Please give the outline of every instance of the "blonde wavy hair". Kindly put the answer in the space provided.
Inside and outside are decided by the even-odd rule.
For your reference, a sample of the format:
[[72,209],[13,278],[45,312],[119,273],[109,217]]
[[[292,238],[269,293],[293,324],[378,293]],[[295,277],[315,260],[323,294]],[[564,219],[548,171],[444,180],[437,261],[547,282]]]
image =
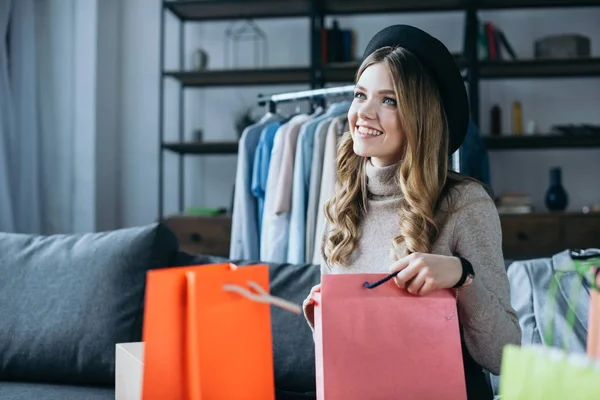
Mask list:
[[[400,47],[385,47],[374,52],[364,60],[356,75],[356,82],[367,67],[377,63],[384,63],[390,69],[396,97],[401,129],[405,138],[401,162],[397,171],[396,180],[402,195],[398,211],[400,219],[399,233],[393,240],[391,251],[393,260],[414,252],[430,253],[440,229],[435,219],[436,210],[451,182],[462,180],[460,176],[448,170],[449,158],[448,154],[449,138],[447,121],[438,87],[417,58],[409,51]],[[352,133],[355,127],[350,127],[350,132],[346,132],[340,142],[337,155],[337,181],[333,197],[325,204],[325,216],[330,225],[323,244],[323,255],[327,264],[347,265],[358,240],[360,222],[367,214],[367,195],[365,170],[368,159],[354,153]]]

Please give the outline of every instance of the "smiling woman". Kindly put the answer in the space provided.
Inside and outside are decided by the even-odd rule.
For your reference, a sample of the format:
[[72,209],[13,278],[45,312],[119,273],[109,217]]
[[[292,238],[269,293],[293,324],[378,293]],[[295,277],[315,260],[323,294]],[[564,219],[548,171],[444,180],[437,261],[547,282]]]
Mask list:
[[[372,183],[376,180],[376,176],[369,176],[369,171],[391,167],[397,183],[394,193],[403,193],[403,198],[397,210],[401,222],[393,243],[396,258],[411,252],[429,252],[440,226],[435,220],[435,209],[445,186],[468,180],[468,178],[456,175],[448,176],[448,126],[439,90],[433,79],[413,53],[402,47],[385,46],[374,51],[366,57],[358,71],[354,99],[348,113],[350,132],[341,141],[338,155],[339,179],[342,186],[348,185],[346,190],[338,192],[328,204],[326,212],[334,220],[354,221],[352,225],[342,225],[332,224],[332,235],[326,247],[331,262],[344,264],[353,249],[351,239],[366,209],[368,191],[362,191],[363,197],[359,202],[345,206],[346,198],[355,198],[369,179]],[[342,233],[345,228],[350,233],[338,242],[335,233]],[[365,169],[366,173],[356,173],[361,168]],[[358,209],[359,204],[363,205],[363,210]]]
[[[480,182],[449,170],[449,155],[459,148],[466,134],[469,118],[468,100],[462,77],[452,55],[441,42],[419,29],[403,24],[382,29],[369,43],[357,74],[354,98],[348,113],[349,131],[342,138],[338,149],[336,190],[324,209],[327,221],[322,238],[322,274],[367,273],[394,273],[396,285],[415,295],[423,296],[439,289],[455,289],[457,293],[458,311],[463,337],[463,357],[468,398],[482,400],[493,397],[483,369],[498,375],[504,345],[520,343],[520,329],[515,311],[511,308],[508,283],[502,254],[499,216],[493,201]],[[313,303],[309,294],[303,306],[308,324],[313,325]],[[319,284],[311,292],[320,291]]]

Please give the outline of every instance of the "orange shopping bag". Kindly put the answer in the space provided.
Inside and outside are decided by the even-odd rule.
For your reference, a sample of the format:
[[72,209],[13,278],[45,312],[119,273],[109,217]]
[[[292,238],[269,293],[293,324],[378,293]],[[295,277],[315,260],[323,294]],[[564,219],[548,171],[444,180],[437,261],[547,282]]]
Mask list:
[[[321,292],[315,294],[315,339],[317,390],[317,400],[350,400],[381,399],[424,400],[430,399],[466,400],[466,390],[459,328],[455,297],[452,291],[438,291],[427,296],[415,296],[397,287],[393,281],[383,279],[387,275],[373,274],[323,275],[321,285]],[[382,278],[377,287],[367,288],[364,282],[372,282]]]
[[299,313],[300,308],[270,296],[265,292],[269,287],[269,271],[266,265],[249,266],[238,268],[232,264],[213,265],[171,268],[151,271],[147,274],[143,335],[145,346],[142,400],[274,400],[274,380],[270,311],[270,304],[274,303]]

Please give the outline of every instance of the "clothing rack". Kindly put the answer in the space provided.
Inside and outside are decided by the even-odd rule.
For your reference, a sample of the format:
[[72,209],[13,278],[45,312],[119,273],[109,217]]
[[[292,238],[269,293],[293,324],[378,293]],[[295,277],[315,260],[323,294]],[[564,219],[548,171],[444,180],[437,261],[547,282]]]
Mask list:
[[[268,112],[275,113],[276,111],[276,104],[279,103],[292,102],[300,100],[308,100],[321,99],[325,97],[348,94],[354,91],[355,87],[354,85],[345,85],[347,86],[342,86],[309,90],[291,92],[269,95],[259,95],[258,104],[262,106],[267,105]],[[451,162],[453,171],[460,172],[460,148],[453,153]]]
[[267,105],[268,112],[275,112],[277,103],[293,102],[300,100],[310,100],[321,99],[325,97],[341,95],[352,93],[355,87],[354,85],[347,85],[345,86],[333,87],[285,93],[269,95],[259,95],[259,99],[258,104],[262,106]]

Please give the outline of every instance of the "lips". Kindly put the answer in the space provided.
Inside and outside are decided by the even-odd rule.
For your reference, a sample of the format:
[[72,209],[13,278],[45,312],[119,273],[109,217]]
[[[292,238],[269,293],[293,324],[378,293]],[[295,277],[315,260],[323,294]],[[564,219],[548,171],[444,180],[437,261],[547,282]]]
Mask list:
[[363,135],[375,136],[379,136],[383,134],[383,132],[370,127],[362,126],[357,126],[356,128],[359,133]]

